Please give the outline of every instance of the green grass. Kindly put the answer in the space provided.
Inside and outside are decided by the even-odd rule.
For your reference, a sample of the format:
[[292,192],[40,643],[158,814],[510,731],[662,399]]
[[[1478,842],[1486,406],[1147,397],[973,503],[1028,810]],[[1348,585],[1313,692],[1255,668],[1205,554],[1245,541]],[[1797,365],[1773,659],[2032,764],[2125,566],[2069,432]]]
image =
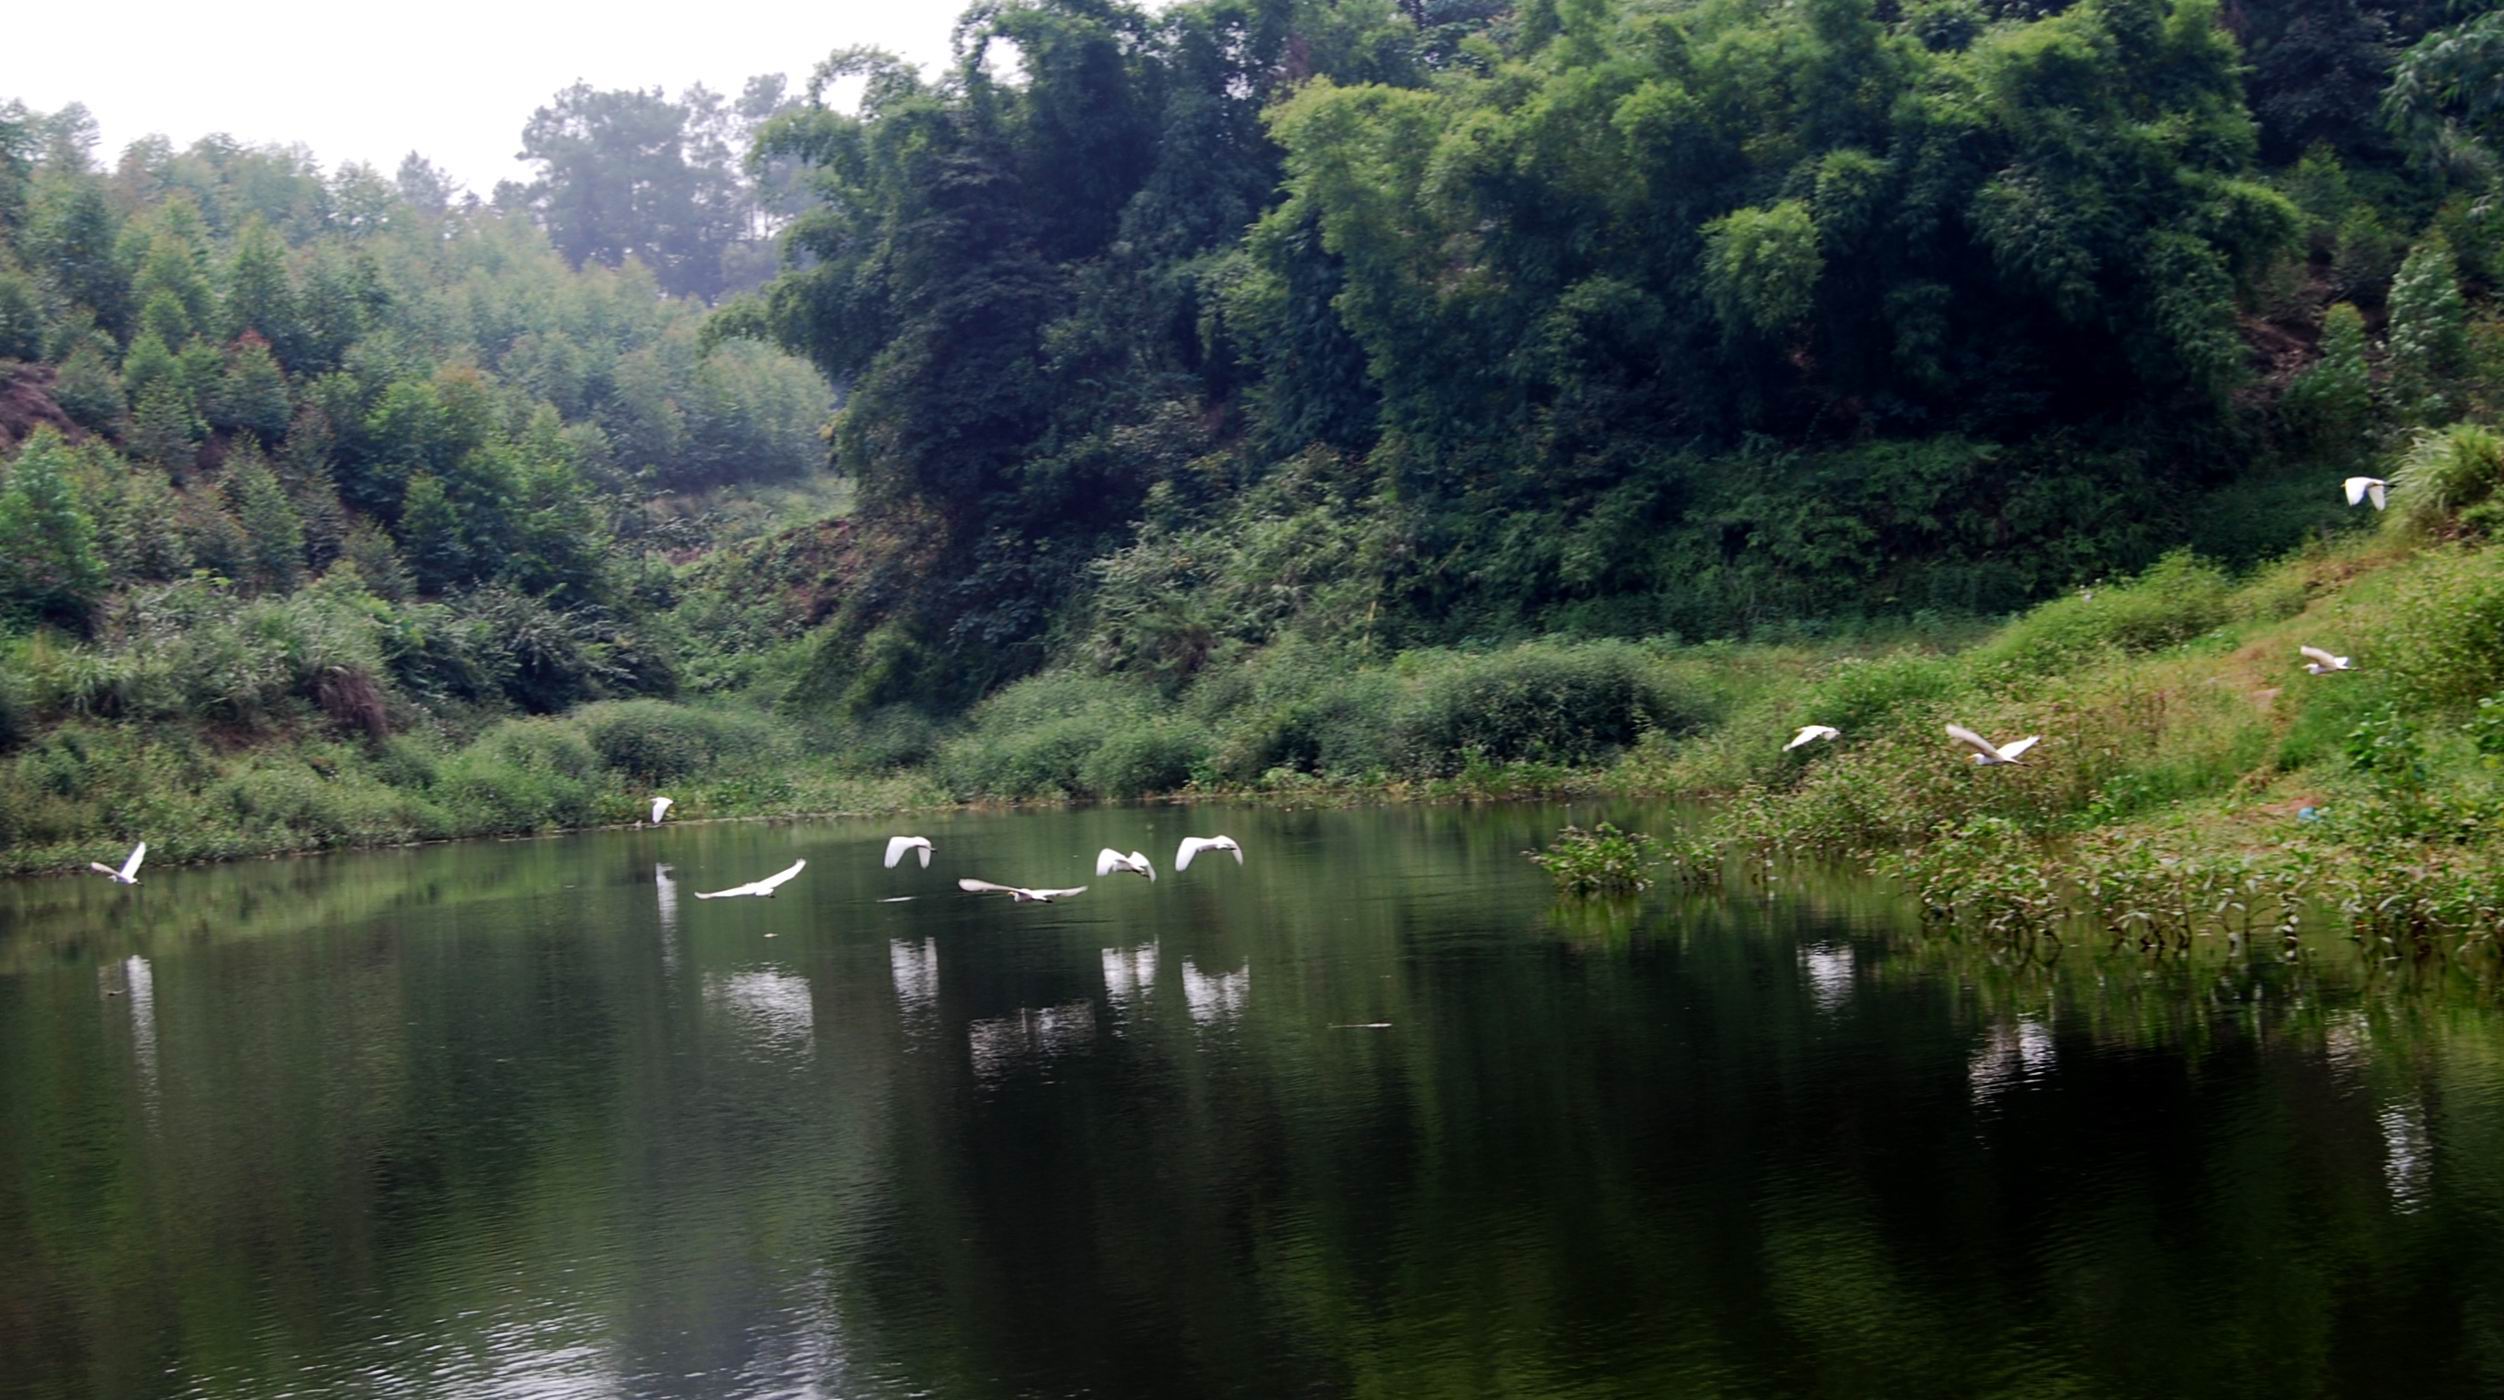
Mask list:
[[[247,605],[172,588],[141,598],[124,646],[69,646],[38,636],[0,655],[0,870],[72,869],[145,835],[168,861],[547,830],[630,821],[655,790],[677,797],[681,819],[883,811],[944,804],[1243,794],[1293,801],[1502,799],[1579,791],[1721,799],[1720,839],[1749,850],[1880,865],[1956,917],[2014,938],[2060,922],[2160,944],[2186,936],[2199,900],[2214,925],[2272,923],[2299,897],[2320,900],[2375,937],[2492,940],[2504,809],[2504,556],[2477,529],[2396,510],[2384,524],[2239,577],[2185,555],[1982,629],[1927,625],[1757,644],[1542,640],[1391,655],[1290,636],[1179,686],[1071,668],[1019,681],[952,723],[893,706],[843,720],[769,707],[775,685],[686,703],[629,697],[535,718],[440,685],[429,707],[406,698],[478,644],[408,639],[354,594]],[[2046,736],[2022,767],[1975,768],[1941,731],[1952,721],[1995,737]],[[2316,678],[2299,667],[2302,643],[2355,656],[2358,670]],[[389,715],[379,727],[339,677],[372,673]],[[1841,738],[1784,752],[1790,734],[1809,722],[1838,726]]]

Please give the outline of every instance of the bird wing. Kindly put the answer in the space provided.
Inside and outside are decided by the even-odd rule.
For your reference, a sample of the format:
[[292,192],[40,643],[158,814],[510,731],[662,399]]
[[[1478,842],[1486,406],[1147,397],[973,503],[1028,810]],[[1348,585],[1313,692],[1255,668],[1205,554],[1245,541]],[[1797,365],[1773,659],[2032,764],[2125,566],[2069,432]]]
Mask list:
[[2307,645],[2299,646],[2300,655],[2336,670],[2340,658],[2322,649]]
[[120,872],[123,878],[133,878],[147,854],[147,843],[143,841],[137,844],[131,852]]
[[2380,479],[2373,479],[2368,487],[2367,493],[2375,509],[2379,511],[2386,508],[2386,498],[2387,482]]
[[1066,889],[1036,889],[1024,891],[1031,897],[1046,900],[1074,896],[1084,892],[1088,887],[1083,886]]
[[2005,756],[1997,748],[1969,729],[1953,724],[1946,724],[1945,731],[1948,736],[1987,757],[1998,758]]
[[[899,863],[905,851],[915,846],[914,838],[903,836],[891,837],[887,844],[884,856],[884,867],[892,869]],[[925,866],[928,860],[925,852],[924,860]]]
[[1133,851],[1128,858],[1133,868],[1143,873],[1153,882],[1157,877],[1152,861],[1142,852]]
[[799,874],[807,862],[801,858],[785,869],[756,883],[756,887],[761,892],[769,893]]
[[2375,483],[2373,478],[2362,476],[2346,478],[2343,484],[2347,503],[2352,506],[2359,504],[2363,499],[2369,486]]
[[1217,848],[1232,852],[1240,867],[1244,861],[1244,856],[1241,847],[1229,837],[1222,835],[1213,840],[1211,844]]
[[1101,848],[1095,862],[1095,873],[1101,877],[1125,866],[1128,860],[1119,852],[1110,848]]
[[1213,846],[1214,842],[1199,837],[1186,837],[1179,843],[1174,863],[1177,872],[1186,870],[1193,859],[1201,850]]
[[918,856],[920,867],[927,870],[933,855],[933,847],[931,842],[924,838],[916,838]]
[[713,892],[699,892],[694,896],[699,899],[708,899],[748,895],[761,893],[759,885],[752,883]]
[[119,873],[114,867],[108,866],[100,862],[90,862],[90,869],[97,873],[112,877],[118,877]]
[[973,878],[960,878],[958,884],[962,891],[976,893],[1015,893],[1015,888]]
[[674,800],[664,796],[653,799],[651,822],[656,825],[662,822],[665,813],[674,804]]
[[2040,741],[2041,736],[2035,734],[2013,742],[2001,748],[2000,753],[2003,758],[2011,760],[2016,759]]

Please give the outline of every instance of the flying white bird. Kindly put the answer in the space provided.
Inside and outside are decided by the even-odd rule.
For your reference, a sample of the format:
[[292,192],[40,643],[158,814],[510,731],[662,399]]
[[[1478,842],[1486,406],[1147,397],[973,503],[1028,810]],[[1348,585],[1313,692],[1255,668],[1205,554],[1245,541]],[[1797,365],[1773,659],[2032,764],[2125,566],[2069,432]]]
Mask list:
[[1220,835],[1211,838],[1186,837],[1179,844],[1174,863],[1178,872],[1187,869],[1196,855],[1205,850],[1232,852],[1240,867],[1244,860],[1242,849],[1231,837]]
[[1823,725],[1809,725],[1801,728],[1792,740],[1784,746],[1784,753],[1818,740],[1832,740],[1838,738],[1840,731],[1834,727]]
[[1981,766],[2020,763],[2020,756],[2041,740],[2039,735],[2029,736],[2002,746],[1995,746],[1972,731],[1950,723],[1944,727],[1947,735],[1974,750],[1974,762]]
[[884,867],[893,869],[908,850],[917,850],[921,868],[928,869],[934,849],[928,838],[916,836],[896,836],[890,838],[885,850]]
[[2384,479],[2367,476],[2356,476],[2345,479],[2343,485],[2347,502],[2352,508],[2369,497],[2377,512],[2386,508],[2386,492],[2389,483]]
[[132,885],[137,884],[136,873],[147,853],[147,843],[143,841],[137,844],[129,854],[125,862],[118,870],[98,862],[91,862],[90,869],[104,875],[119,884]]
[[2306,645],[2299,648],[2300,654],[2309,659],[2304,667],[2309,673],[2317,675],[2354,669],[2351,658],[2332,654],[2322,649]]
[[710,893],[700,892],[695,897],[702,899],[742,896],[755,896],[772,897],[779,886],[795,877],[804,867],[807,862],[803,858],[777,874],[748,884]]
[[1147,856],[1135,851],[1126,856],[1111,848],[1102,848],[1096,860],[1096,872],[1099,877],[1116,872],[1137,874],[1154,881],[1157,873]]
[[1034,889],[1007,886],[970,878],[961,878],[958,883],[961,890],[971,893],[999,893],[1011,895],[1013,902],[1048,902],[1082,893],[1089,887],[1084,886],[1066,889]]
[[653,798],[649,822],[639,819],[633,824],[637,829],[649,825],[657,826],[661,823],[667,810],[675,804],[673,799],[663,796]]

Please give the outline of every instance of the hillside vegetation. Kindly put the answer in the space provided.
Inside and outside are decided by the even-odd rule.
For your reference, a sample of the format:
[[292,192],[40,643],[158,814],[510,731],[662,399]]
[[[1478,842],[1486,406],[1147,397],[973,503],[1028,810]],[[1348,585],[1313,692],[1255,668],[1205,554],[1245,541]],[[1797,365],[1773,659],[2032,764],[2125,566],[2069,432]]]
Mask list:
[[[523,128],[539,179],[469,197],[415,156],[394,177],[225,142],[135,144],[106,169],[83,111],[0,106],[0,868],[70,868],[145,833],[171,859],[621,822],[664,786],[686,818],[1206,791],[1489,796],[1592,786],[1730,795],[1732,835],[1766,850],[1954,850],[2076,850],[2080,832],[2174,828],[2219,850],[2393,840],[2450,870],[2487,838],[2486,662],[2454,621],[2487,605],[2494,413],[2504,400],[2497,17],[2408,2],[1590,0],[1526,4],[1191,0],[1165,7],[1025,0],[970,11],[940,71],[846,49],[799,90],[759,78],[737,98],[567,89]],[[2044,729],[2041,763],[1980,773],[1939,759],[1946,718],[1991,732]],[[2345,506],[2338,480],[2398,473],[2389,518]],[[2334,678],[2289,671],[2299,631],[2361,664]],[[1778,740],[1811,721],[1846,737],[1784,758]]]

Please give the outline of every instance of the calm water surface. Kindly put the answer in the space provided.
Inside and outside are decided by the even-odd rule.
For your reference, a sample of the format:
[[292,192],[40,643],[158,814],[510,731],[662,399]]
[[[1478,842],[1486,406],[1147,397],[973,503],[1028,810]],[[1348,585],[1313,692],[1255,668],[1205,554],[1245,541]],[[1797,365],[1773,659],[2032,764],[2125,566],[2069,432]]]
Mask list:
[[[2495,1395],[2504,1392],[2504,1002],[2480,968],[2381,966],[2332,939],[2292,966],[2212,949],[2187,962],[2071,954],[2050,970],[1918,934],[1900,904],[1848,882],[1564,910],[1519,853],[1554,832],[1559,808],[1327,812],[1137,809],[928,818],[932,869],[878,867],[886,824],[720,825],[149,873],[135,891],[90,878],[0,885],[0,1395],[302,1395]],[[1248,851],[1148,883],[1085,873],[1099,844],[1169,857],[1181,834],[1227,831]],[[957,875],[1095,888],[1051,907],[957,895]],[[775,900],[694,901],[802,857],[810,867]],[[1669,813],[1580,810],[1660,826]]]

